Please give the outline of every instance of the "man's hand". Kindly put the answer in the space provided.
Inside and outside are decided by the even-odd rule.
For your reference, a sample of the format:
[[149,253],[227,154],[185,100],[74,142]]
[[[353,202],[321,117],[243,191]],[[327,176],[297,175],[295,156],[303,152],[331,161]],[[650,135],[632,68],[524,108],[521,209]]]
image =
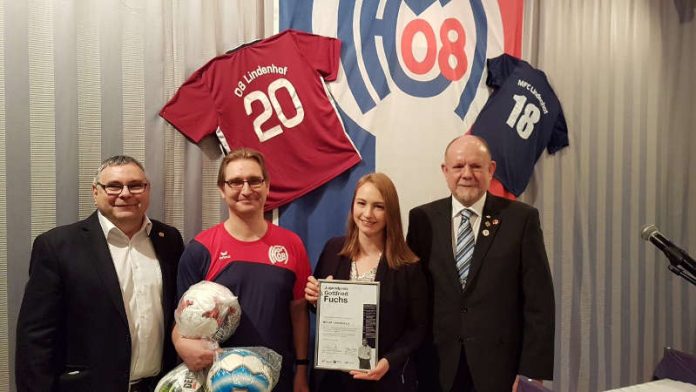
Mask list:
[[172,335],[172,340],[179,356],[185,363],[189,370],[196,371],[204,369],[211,366],[215,357],[215,353],[218,348],[217,344],[205,339],[191,339],[182,337],[178,332],[178,329],[175,325]]
[[196,371],[204,369],[211,366],[215,357],[215,345],[209,341],[204,339],[190,339],[182,337],[175,347],[177,352],[188,368],[192,371]]
[[293,391],[296,392],[309,392],[309,389],[307,379],[307,365],[297,365],[297,366],[294,378],[294,382]]
[[389,361],[385,358],[381,358],[378,362],[375,368],[367,372],[358,371],[354,370],[350,372],[354,379],[378,381],[384,376],[389,369]]

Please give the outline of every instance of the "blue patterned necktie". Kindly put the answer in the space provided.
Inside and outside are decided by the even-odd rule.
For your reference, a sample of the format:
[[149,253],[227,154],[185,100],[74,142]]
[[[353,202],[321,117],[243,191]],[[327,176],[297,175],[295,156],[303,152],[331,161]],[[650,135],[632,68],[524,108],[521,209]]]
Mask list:
[[465,209],[460,212],[461,217],[461,221],[458,228],[457,235],[455,258],[460,282],[463,288],[466,282],[467,275],[468,275],[474,250],[475,240],[472,228],[470,222],[470,218],[473,212],[469,209]]

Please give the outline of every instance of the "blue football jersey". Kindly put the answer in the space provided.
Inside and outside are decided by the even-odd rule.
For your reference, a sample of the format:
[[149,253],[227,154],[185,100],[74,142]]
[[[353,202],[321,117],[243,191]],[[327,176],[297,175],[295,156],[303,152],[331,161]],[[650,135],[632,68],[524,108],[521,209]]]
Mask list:
[[545,148],[552,154],[569,144],[566,123],[560,103],[543,72],[534,68],[526,62],[506,54],[487,60],[488,72],[486,84],[494,90],[473,125],[471,133],[485,139],[490,147],[493,160],[497,163],[495,176],[507,190],[518,196],[524,191],[532,174],[534,165]]

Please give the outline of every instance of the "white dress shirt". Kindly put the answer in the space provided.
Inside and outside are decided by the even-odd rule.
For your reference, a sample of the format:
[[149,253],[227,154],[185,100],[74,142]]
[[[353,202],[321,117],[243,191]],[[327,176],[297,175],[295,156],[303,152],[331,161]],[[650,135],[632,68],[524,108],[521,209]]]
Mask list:
[[162,279],[161,270],[152,244],[148,235],[153,224],[146,216],[140,230],[130,238],[99,212],[99,221],[105,236],[118,278],[129,326],[131,338],[131,354],[130,381],[156,375],[160,372],[162,356],[164,333],[164,320],[162,306]]
[[455,197],[452,197],[452,242],[453,252],[456,256],[456,242],[459,225],[462,219],[460,212],[466,208],[473,212],[469,219],[475,240],[478,238],[478,234],[482,219],[483,209],[487,195],[485,192],[481,198],[468,208],[463,206]]

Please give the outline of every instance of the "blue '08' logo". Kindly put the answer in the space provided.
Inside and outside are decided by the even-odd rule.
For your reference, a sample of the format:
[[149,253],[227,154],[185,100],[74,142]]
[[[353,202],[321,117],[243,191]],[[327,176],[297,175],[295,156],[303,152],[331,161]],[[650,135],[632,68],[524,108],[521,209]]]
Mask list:
[[[452,0],[403,0],[364,1],[360,2],[340,0],[337,8],[336,35],[343,43],[341,58],[349,89],[361,113],[367,113],[392,93],[390,85],[413,97],[426,98],[438,96],[453,83],[465,82],[454,110],[460,119],[464,118],[475,95],[482,76],[487,55],[488,27],[486,12],[481,0],[469,0],[470,9],[460,18],[442,16],[449,14],[445,9]],[[311,32],[320,21],[313,20],[314,8],[320,5],[311,1],[292,0],[280,2],[282,22],[285,18],[287,26]],[[474,26],[474,31],[467,32],[465,26]]]

